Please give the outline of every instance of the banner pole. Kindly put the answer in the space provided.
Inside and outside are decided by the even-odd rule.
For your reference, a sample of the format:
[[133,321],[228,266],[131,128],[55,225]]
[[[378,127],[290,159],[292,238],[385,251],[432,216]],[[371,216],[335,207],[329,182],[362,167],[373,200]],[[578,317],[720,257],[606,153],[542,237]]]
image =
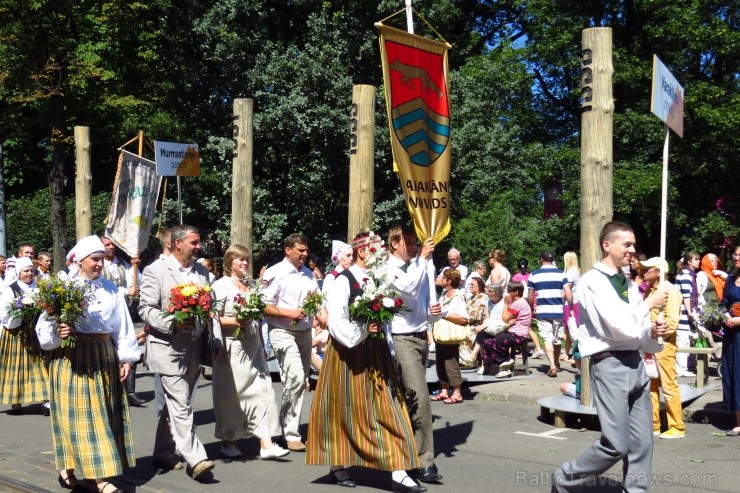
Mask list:
[[405,0],[406,11],[407,27],[407,32],[414,35],[413,18],[412,0]]
[[[665,137],[663,151],[662,184],[661,209],[660,238],[660,257],[666,261],[667,218],[668,179],[669,135],[670,137],[670,131],[668,125],[664,125],[665,131]],[[664,269],[661,269],[660,276],[660,283],[662,284],[665,279],[665,274]]]
[[179,218],[179,224],[181,225],[183,224],[182,211],[181,190],[181,177],[177,175],[177,190],[178,196]]

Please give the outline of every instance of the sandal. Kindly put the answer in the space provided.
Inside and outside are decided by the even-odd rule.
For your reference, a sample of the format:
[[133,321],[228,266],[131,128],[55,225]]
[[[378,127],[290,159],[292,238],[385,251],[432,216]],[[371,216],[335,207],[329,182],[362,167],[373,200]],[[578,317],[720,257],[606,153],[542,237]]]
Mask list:
[[557,377],[558,371],[558,369],[556,368],[552,368],[547,372],[547,376],[549,377],[553,377],[553,378]]
[[81,484],[74,474],[75,473],[67,473],[66,478],[62,476],[62,473],[60,472],[58,477],[58,481],[61,487],[65,488],[74,492],[83,491],[88,491]]
[[449,398],[449,396],[448,395],[444,395],[438,394],[431,397],[431,401],[443,401]]
[[443,400],[444,405],[445,404],[455,404],[462,403],[464,399],[460,398],[450,397]]
[[125,493],[124,490],[117,487],[112,483],[107,481],[105,481],[97,484],[97,488],[100,493]]

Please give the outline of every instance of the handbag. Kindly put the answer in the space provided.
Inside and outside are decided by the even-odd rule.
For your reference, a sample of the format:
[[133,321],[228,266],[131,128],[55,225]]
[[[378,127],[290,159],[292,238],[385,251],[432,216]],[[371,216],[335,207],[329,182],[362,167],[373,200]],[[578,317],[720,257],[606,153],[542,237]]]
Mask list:
[[441,319],[434,323],[433,331],[433,335],[436,343],[444,345],[455,345],[467,339],[469,331],[468,326],[459,325],[444,319]]
[[213,368],[214,343],[210,325],[206,323],[200,338],[201,338],[202,347],[201,350],[201,365]]

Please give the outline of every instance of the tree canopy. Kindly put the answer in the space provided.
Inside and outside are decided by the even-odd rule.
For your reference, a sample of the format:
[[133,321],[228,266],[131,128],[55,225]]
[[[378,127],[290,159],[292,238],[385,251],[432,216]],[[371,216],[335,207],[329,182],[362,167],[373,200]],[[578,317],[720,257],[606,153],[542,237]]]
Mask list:
[[[52,248],[51,223],[66,240],[52,244],[56,251],[71,244],[64,202],[74,191],[73,125],[91,126],[94,194],[110,193],[115,173],[117,148],[142,129],[150,140],[197,142],[201,148],[202,176],[183,180],[184,217],[215,242],[229,245],[233,99],[245,96],[254,99],[254,255],[271,256],[287,233],[300,230],[310,236],[310,247],[323,256],[332,239],[345,238],[347,217],[349,120],[352,84],[365,83],[383,87],[375,22],[403,8],[403,2],[386,0],[153,0],[145,2],[113,0],[0,0],[0,142],[3,146],[10,251],[27,238],[20,236],[27,226],[50,232],[37,238],[39,250]],[[612,27],[614,48],[614,216],[635,226],[641,250],[657,254],[663,124],[649,112],[652,55],[657,54],[686,89],[684,139],[671,138],[668,246],[673,259],[686,249],[713,250],[736,239],[739,205],[737,196],[740,113],[740,8],[736,0],[632,0],[593,2],[584,0],[417,1],[414,8],[450,43],[452,130],[452,233],[438,251],[455,244],[470,262],[493,248],[508,248],[510,257],[534,257],[543,247],[559,252],[578,248],[579,215],[580,43],[582,29],[597,26]],[[382,89],[378,91],[376,130],[375,221],[379,230],[408,217],[393,170]],[[39,207],[38,191],[49,187],[49,224],[12,224],[30,218],[9,209],[14,204]],[[563,217],[544,221],[544,184],[552,179],[562,183]],[[174,201],[169,199],[162,222],[173,225],[177,216]],[[417,17],[416,33],[435,36]],[[405,28],[403,15],[386,22]],[[176,196],[170,179],[166,198]],[[97,218],[93,229],[103,230]]]

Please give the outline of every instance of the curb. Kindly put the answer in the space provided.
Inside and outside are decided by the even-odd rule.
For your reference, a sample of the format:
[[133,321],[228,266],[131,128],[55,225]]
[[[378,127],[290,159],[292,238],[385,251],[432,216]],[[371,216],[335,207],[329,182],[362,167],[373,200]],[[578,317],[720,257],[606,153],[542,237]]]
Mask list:
[[39,488],[20,481],[15,480],[5,476],[0,475],[0,491],[14,492],[37,493],[47,493],[49,490]]

